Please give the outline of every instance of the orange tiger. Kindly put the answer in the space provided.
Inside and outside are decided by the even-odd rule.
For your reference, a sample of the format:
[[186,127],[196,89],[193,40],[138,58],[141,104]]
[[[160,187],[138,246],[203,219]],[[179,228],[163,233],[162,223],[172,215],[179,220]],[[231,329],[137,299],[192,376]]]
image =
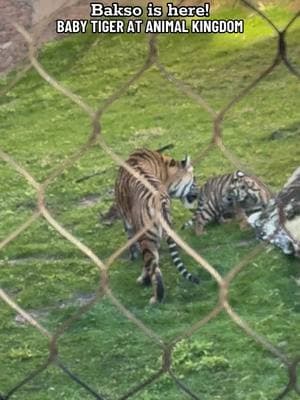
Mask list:
[[[127,164],[148,181],[157,192],[157,196],[153,193],[138,179],[128,172],[125,168],[121,167],[116,181],[115,190],[116,204],[120,215],[123,221],[129,239],[149,224],[149,227],[130,248],[131,259],[135,259],[141,250],[144,263],[143,271],[137,281],[142,284],[153,286],[153,294],[149,303],[161,302],[164,297],[164,288],[162,276],[159,266],[159,255],[158,251],[161,237],[166,235],[157,217],[160,213],[162,217],[169,226],[171,225],[170,208],[170,198],[179,198],[184,202],[193,184],[193,169],[189,156],[181,161],[177,161],[156,151],[145,149],[138,149],[129,156]],[[173,261],[178,270],[186,279],[195,283],[199,283],[198,279],[190,274],[186,269],[179,256],[177,246],[170,236],[167,236],[167,241]]]

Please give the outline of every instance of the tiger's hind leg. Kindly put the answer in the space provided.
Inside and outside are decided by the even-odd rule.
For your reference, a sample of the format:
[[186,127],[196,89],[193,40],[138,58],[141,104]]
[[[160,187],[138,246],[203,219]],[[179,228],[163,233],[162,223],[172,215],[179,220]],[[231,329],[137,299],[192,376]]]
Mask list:
[[204,213],[205,212],[199,211],[197,211],[196,215],[195,213],[194,226],[194,231],[196,236],[200,236],[206,233],[204,230],[205,225],[209,223],[209,220]]
[[158,244],[146,238],[144,238],[140,241],[140,245],[143,257],[144,263],[143,271],[141,275],[138,279],[138,282],[146,285],[151,283],[153,290],[153,295],[150,300],[150,305],[158,302],[162,302],[164,295],[164,288],[162,276],[159,266]]
[[[138,258],[140,251],[139,252],[139,247],[137,242],[131,244],[129,248],[130,260],[134,260]],[[135,233],[133,229],[131,224],[130,224],[126,221],[124,221],[124,227],[128,237],[128,241],[129,240],[133,237]]]

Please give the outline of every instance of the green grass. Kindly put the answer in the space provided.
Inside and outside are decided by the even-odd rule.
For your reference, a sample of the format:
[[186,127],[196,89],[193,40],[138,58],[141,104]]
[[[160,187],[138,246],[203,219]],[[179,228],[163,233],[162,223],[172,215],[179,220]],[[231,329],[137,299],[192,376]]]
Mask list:
[[[96,266],[41,218],[1,251],[1,286],[21,307],[33,313],[42,325],[52,332],[78,310],[79,300],[93,295],[99,284],[99,272]],[[177,344],[173,357],[173,372],[200,398],[206,400],[273,400],[288,382],[286,370],[280,361],[242,332],[223,311],[218,317],[193,334],[191,338]],[[240,91],[252,82],[272,61],[276,51],[276,36],[265,21],[251,13],[236,8],[215,15],[246,19],[244,35],[161,35],[159,39],[160,59],[169,70],[189,84],[216,110],[221,109]],[[223,126],[225,144],[253,171],[276,191],[300,162],[299,134],[300,82],[281,65],[226,114]],[[33,69],[0,100],[1,132],[0,147],[11,155],[39,181],[43,180],[84,142],[91,130],[89,119],[78,107],[51,87]],[[156,371],[161,363],[161,350],[119,312],[109,299],[105,298],[73,324],[58,341],[60,357],[70,370],[107,399],[116,399]],[[124,157],[137,146],[156,148],[174,142],[173,156],[180,158],[187,152],[195,159],[209,141],[213,132],[210,115],[161,76],[156,68],[152,68],[103,114],[102,125],[104,137],[113,150]],[[299,354],[299,261],[288,258],[274,249],[257,256],[233,281],[230,288],[230,303],[243,319],[291,358]],[[122,36],[118,35],[95,36],[87,34],[47,44],[40,52],[40,61],[49,72],[95,108],[140,68],[147,54],[147,38],[143,35]],[[61,174],[47,189],[47,207],[58,221],[104,260],[126,240],[120,221],[108,228],[100,223],[99,214],[107,210],[112,202],[111,192],[117,168],[111,159],[98,148],[94,148]],[[149,307],[150,290],[138,287],[135,282],[141,267],[141,259],[131,264],[125,253],[110,267],[109,276],[111,290],[125,306],[166,341],[172,340],[209,313],[218,301],[218,287],[212,277],[186,255],[182,255],[188,266],[202,278],[201,287],[194,287],[181,280],[171,264],[164,243],[161,250],[161,264],[167,291],[166,302],[158,307]],[[0,393],[5,393],[48,358],[48,342],[34,328],[16,321],[14,312],[2,301],[0,311]],[[224,275],[257,244],[253,231],[241,232],[235,223],[208,227],[206,235],[197,239],[190,231],[178,231],[190,213],[174,202],[174,226],[185,240]],[[27,219],[35,208],[36,196],[34,191],[10,166],[0,162],[0,241]],[[17,392],[11,398],[40,400],[93,398],[57,368],[52,366]],[[136,395],[139,400],[174,400],[186,398],[169,376],[165,375]],[[200,183],[213,174],[225,173],[233,168],[220,151],[214,150],[194,167]],[[288,53],[292,62],[299,67],[300,23],[296,22],[288,33]],[[284,27],[292,16],[286,9],[270,8],[265,11],[279,27]],[[76,184],[77,179],[94,171],[102,171],[101,175]],[[83,207],[83,200],[95,195],[100,200],[90,207]],[[1,81],[1,89],[14,77],[13,73]],[[292,400],[299,397],[292,391],[286,398]],[[271,135],[278,132],[278,140],[272,140]]]

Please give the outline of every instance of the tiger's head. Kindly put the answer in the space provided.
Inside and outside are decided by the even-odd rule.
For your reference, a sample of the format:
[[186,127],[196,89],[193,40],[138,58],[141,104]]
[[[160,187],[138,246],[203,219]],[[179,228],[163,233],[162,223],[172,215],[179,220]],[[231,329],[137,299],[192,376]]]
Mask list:
[[256,179],[250,176],[239,170],[233,174],[233,176],[228,194],[230,196],[238,203],[243,207],[250,208],[261,204],[261,195],[262,187]]
[[172,158],[167,156],[163,156],[165,167],[166,165],[166,186],[170,197],[182,199],[186,198],[189,193],[194,182],[193,167],[189,156],[186,156],[182,161],[177,161]]

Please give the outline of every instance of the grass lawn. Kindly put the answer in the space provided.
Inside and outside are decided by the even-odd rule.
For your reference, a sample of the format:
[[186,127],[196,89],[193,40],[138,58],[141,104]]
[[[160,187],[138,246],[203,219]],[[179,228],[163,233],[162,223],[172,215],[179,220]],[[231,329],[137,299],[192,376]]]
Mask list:
[[[97,267],[42,219],[38,220],[1,251],[0,268],[1,287],[23,308],[31,314],[52,333],[95,293],[99,284],[99,272]],[[177,377],[202,400],[273,400],[288,383],[287,371],[283,364],[236,326],[226,313],[222,313],[187,339],[178,343],[173,354],[173,370]],[[158,38],[160,59],[168,70],[194,88],[214,110],[219,110],[271,64],[276,53],[277,39],[274,30],[257,15],[244,9],[235,8],[214,13],[215,18],[245,18],[245,34],[196,35],[162,35]],[[273,189],[278,190],[300,162],[300,106],[300,80],[291,74],[284,65],[278,65],[275,70],[227,113],[223,125],[224,142],[233,153]],[[58,341],[60,358],[70,370],[106,399],[117,399],[155,372],[161,366],[161,349],[119,312],[107,296],[73,323]],[[210,141],[212,130],[211,115],[162,77],[157,68],[153,67],[104,113],[102,120],[103,135],[111,148],[124,158],[136,147],[146,146],[154,149],[174,142],[173,156],[181,159],[187,152],[195,159]],[[89,118],[77,106],[50,86],[32,69],[0,102],[1,137],[0,147],[28,170],[38,181],[42,181],[85,142],[91,130]],[[289,357],[299,356],[300,297],[299,286],[300,276],[299,261],[286,257],[277,250],[270,248],[251,261],[233,281],[230,288],[230,302],[235,311],[258,333],[264,336]],[[92,107],[98,106],[142,66],[147,54],[147,37],[143,35],[98,35],[84,34],[47,44],[40,52],[39,60],[49,73],[83,98]],[[98,217],[109,208],[113,200],[111,192],[118,167],[99,147],[95,147],[71,167],[65,170],[47,189],[47,206],[51,213],[61,224],[105,261],[126,240],[121,221],[107,228]],[[163,243],[161,251],[161,265],[167,291],[166,303],[156,307],[149,306],[150,289],[137,286],[136,281],[141,268],[141,259],[131,263],[125,253],[111,266],[109,273],[110,287],[117,298],[137,317],[167,342],[175,338],[210,312],[218,300],[218,286],[212,277],[188,255],[182,255],[188,267],[202,278],[201,286],[193,286],[179,278]],[[9,306],[0,302],[0,393],[4,394],[47,359],[49,343],[38,331],[20,320]],[[190,214],[174,201],[173,208],[174,227],[191,246],[216,268],[224,276],[258,244],[252,231],[240,231],[236,223],[208,227],[206,235],[196,238],[191,231],[179,231]],[[35,209],[36,196],[34,191],[17,172],[0,161],[0,241],[26,221]],[[73,400],[94,398],[59,369],[53,365],[21,388],[10,398],[37,400]],[[134,396],[140,400],[177,400],[188,398],[166,374]],[[232,164],[215,148],[194,166],[200,183],[214,174],[222,174],[233,170]],[[300,22],[299,18],[287,33],[288,55],[294,66],[300,68]],[[287,9],[272,7],[265,11],[278,27],[285,27],[292,15]],[[13,73],[0,81],[0,91],[15,77]],[[80,183],[76,179],[94,172],[102,173]],[[291,391],[285,399],[296,400],[298,395]]]

